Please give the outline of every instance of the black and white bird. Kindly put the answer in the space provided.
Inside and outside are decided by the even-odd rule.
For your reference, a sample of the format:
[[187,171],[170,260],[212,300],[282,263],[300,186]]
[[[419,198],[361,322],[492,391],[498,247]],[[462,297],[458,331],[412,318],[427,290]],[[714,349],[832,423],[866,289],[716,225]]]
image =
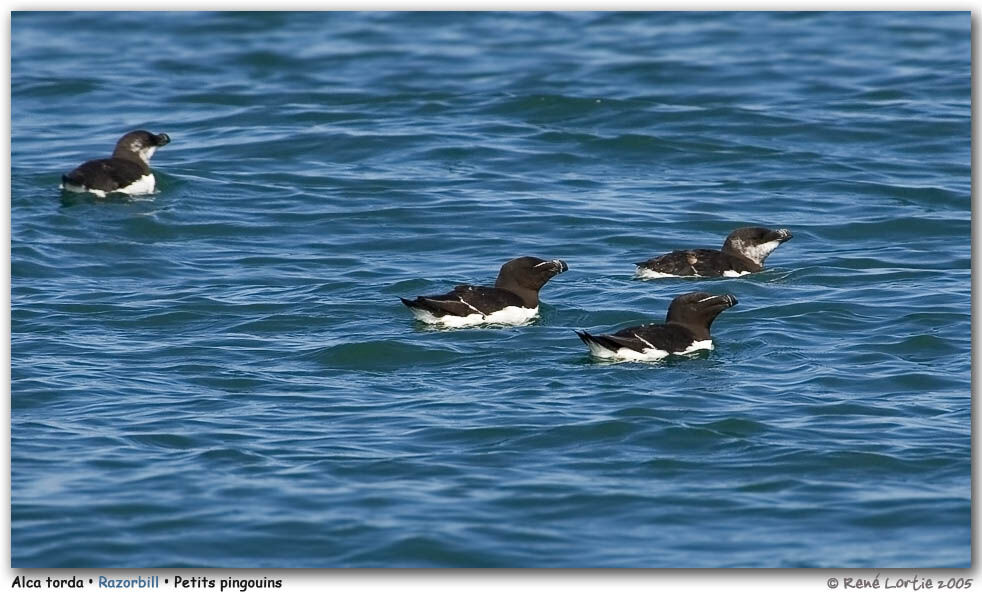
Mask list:
[[109,193],[118,192],[134,195],[152,193],[156,185],[155,178],[149,167],[150,158],[158,148],[170,143],[170,137],[166,133],[155,134],[142,130],[126,133],[117,143],[111,157],[107,158],[87,161],[62,177],[61,189],[68,191],[81,193],[88,192],[103,198]]
[[648,324],[622,329],[612,334],[593,335],[585,331],[575,331],[581,340],[586,344],[594,358],[634,361],[657,361],[672,354],[681,355],[688,354],[701,350],[710,350],[714,348],[710,333],[710,327],[716,317],[723,311],[737,304],[737,299],[732,295],[715,295],[703,292],[695,292],[678,296],[670,303],[665,324]]
[[655,278],[679,276],[723,277],[736,277],[762,270],[765,259],[779,246],[793,237],[788,229],[772,230],[760,227],[743,227],[733,231],[726,239],[721,250],[705,249],[678,250],[637,263],[637,277],[642,278]]
[[534,257],[520,257],[505,263],[501,268],[493,287],[469,285],[458,285],[449,293],[432,296],[420,296],[413,300],[401,298],[402,302],[410,309],[415,317],[422,322],[450,327],[465,327],[484,324],[520,325],[528,322],[539,314],[539,290],[554,276],[568,270],[566,262],[559,260],[545,260]]

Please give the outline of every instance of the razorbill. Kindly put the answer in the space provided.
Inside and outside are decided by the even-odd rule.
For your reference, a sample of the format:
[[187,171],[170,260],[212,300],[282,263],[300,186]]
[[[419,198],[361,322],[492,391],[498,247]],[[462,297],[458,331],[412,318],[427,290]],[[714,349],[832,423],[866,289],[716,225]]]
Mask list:
[[705,249],[678,250],[637,263],[637,276],[641,278],[655,278],[671,276],[732,277],[740,276],[762,270],[764,261],[778,246],[792,238],[791,232],[787,229],[772,230],[760,227],[743,227],[733,231],[726,239],[721,250]]
[[709,330],[712,323],[719,313],[737,304],[737,299],[732,295],[714,295],[703,292],[694,292],[675,297],[669,306],[665,324],[649,324],[622,329],[612,334],[593,335],[585,331],[575,331],[595,358],[636,361],[655,361],[673,354],[686,354],[705,349],[712,350],[713,346]]
[[566,262],[559,260],[545,260],[534,257],[520,257],[505,263],[501,268],[493,287],[469,285],[459,285],[446,294],[431,296],[420,296],[413,300],[400,298],[417,319],[426,323],[454,327],[464,327],[485,324],[521,325],[528,322],[538,314],[538,291],[554,276],[568,270]]
[[149,162],[156,149],[169,143],[171,138],[165,133],[155,134],[142,130],[128,132],[118,141],[110,158],[87,161],[62,177],[61,189],[73,192],[89,192],[103,198],[110,192],[119,192],[133,195],[151,193],[155,190],[155,178],[149,167]]

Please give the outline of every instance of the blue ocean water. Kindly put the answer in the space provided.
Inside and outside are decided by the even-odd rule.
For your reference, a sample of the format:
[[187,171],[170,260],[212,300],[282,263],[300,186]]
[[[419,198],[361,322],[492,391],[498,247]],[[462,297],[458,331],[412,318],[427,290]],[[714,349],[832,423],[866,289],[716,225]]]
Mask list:
[[[14,12],[11,27],[11,564],[16,567],[198,566],[203,567],[595,567],[966,567],[970,560],[970,13],[42,13]],[[441,292],[461,282],[491,283],[502,262],[520,255],[565,259],[571,268],[542,289],[541,317],[528,327],[437,331],[416,323],[397,297]],[[716,319],[713,352],[652,364],[592,361],[572,330],[606,331],[663,318],[671,297],[697,290],[735,294],[741,303]],[[681,247],[718,247],[729,230],[747,225],[791,228],[795,236],[768,259],[766,271],[737,279],[635,280],[633,262]],[[60,175],[86,159],[107,156],[119,135],[139,127],[171,135],[153,159],[159,189],[153,196],[99,198],[59,192]]]

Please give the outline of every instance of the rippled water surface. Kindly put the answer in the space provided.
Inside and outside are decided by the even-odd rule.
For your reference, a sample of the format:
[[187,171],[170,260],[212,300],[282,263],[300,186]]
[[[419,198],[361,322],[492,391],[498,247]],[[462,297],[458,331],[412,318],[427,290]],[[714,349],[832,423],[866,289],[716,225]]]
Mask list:
[[[687,566],[969,566],[970,556],[970,13],[722,13],[421,14],[15,13],[12,18],[11,376],[12,560],[13,566],[202,566]],[[522,255],[566,259],[570,269],[543,288],[541,315],[532,325],[436,331],[416,323],[397,297],[437,293],[463,282],[491,283],[503,261]],[[740,302],[713,325],[714,352],[652,364],[594,362],[572,330],[603,331],[663,319],[671,297],[696,290],[735,294]],[[772,254],[764,272],[736,279],[635,280],[633,263],[680,247],[718,247],[729,231],[747,224],[791,228],[795,237]],[[118,136],[137,127],[170,134],[172,142],[153,157],[159,192],[138,198],[61,195],[59,176],[86,159],[108,155]]]

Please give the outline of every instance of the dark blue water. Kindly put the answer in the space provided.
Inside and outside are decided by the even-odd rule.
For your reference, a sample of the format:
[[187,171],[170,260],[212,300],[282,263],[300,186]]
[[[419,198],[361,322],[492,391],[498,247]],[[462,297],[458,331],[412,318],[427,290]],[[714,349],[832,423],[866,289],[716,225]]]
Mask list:
[[[420,13],[270,13],[13,13],[11,75],[11,537],[13,566],[276,566],[965,567],[970,560],[970,14],[961,13]],[[502,262],[521,255],[566,259],[571,269],[544,287],[540,319],[526,327],[434,331],[414,322],[397,297],[436,293],[462,282],[491,283]],[[671,297],[695,290],[735,294],[741,303],[716,319],[712,353],[654,364],[603,364],[592,361],[572,330],[606,331],[663,318]],[[747,224],[791,228],[795,238],[772,254],[764,272],[736,279],[635,280],[633,262],[682,247],[718,247],[729,230]],[[107,156],[119,135],[140,127],[173,139],[153,157],[159,192],[138,198],[61,195],[59,176],[85,159]]]

